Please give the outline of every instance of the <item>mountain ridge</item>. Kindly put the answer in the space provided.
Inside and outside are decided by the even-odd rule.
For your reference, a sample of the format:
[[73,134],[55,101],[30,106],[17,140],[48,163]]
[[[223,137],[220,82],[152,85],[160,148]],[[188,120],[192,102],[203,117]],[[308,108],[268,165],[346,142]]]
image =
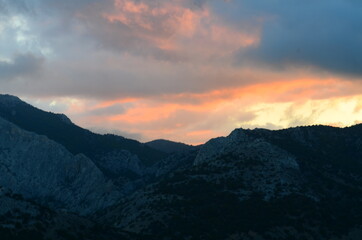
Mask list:
[[20,194],[27,198],[36,200],[44,205],[59,209],[64,208],[70,211],[82,214],[87,214],[98,209],[109,205],[113,203],[121,196],[113,184],[106,179],[101,172],[90,159],[81,154],[73,155],[66,150],[63,146],[49,139],[45,136],[38,135],[21,129],[0,117],[0,130],[1,134],[0,139],[0,173],[1,171],[0,185],[9,187],[14,193]]
[[134,140],[111,134],[107,134],[101,135],[82,128],[72,123],[70,119],[63,114],[58,114],[41,110],[36,108],[14,96],[8,95],[0,95],[0,116],[10,122],[27,131],[33,132],[39,135],[43,135],[63,146],[74,155],[83,154],[93,161],[96,166],[102,171],[105,176],[113,181],[120,189],[124,193],[131,192],[147,183],[149,177],[144,175],[149,172],[149,168],[157,162],[167,157],[170,154],[152,148]]
[[[177,239],[202,240],[287,240],[291,239],[330,240],[358,240],[362,238],[362,124],[341,128],[321,125],[297,127],[278,130],[237,128],[227,136],[214,138],[200,146],[191,148],[183,144],[160,140],[155,141],[157,150],[135,141],[130,145],[125,145],[121,137],[110,135],[94,135],[74,125],[60,114],[52,114],[37,110],[15,97],[0,97],[0,187],[0,219],[0,230],[12,236],[22,236],[21,231],[33,230],[37,233],[49,234],[21,220],[22,230],[12,230],[8,227],[19,223],[19,218],[29,219],[27,209],[38,209],[29,202],[34,200],[38,205],[49,208],[50,218],[59,219],[66,226],[73,222],[76,227],[68,228],[69,234],[54,235],[52,239],[73,239],[79,232],[89,237],[95,225],[99,239],[124,239],[156,239],[160,240]],[[37,127],[46,120],[52,123],[42,130],[48,131],[50,126],[59,126],[63,129],[79,129],[75,132],[58,131],[60,140],[65,141],[76,133],[92,136],[95,144],[102,140],[107,147],[78,154],[73,153],[60,143],[45,136],[53,133],[41,134],[41,130],[30,132],[17,125]],[[147,163],[140,152],[142,146],[158,157]],[[45,215],[34,214],[30,219],[37,217],[41,225],[59,228],[42,219]],[[20,209],[7,211],[9,201],[14,201]],[[16,194],[3,196],[3,189],[9,189]],[[86,226],[83,230],[74,221],[84,222]],[[24,195],[24,201],[17,202],[18,194]],[[95,145],[83,143],[86,150]],[[3,114],[14,123],[2,118]],[[76,145],[75,150],[83,150]]]
[[[89,149],[94,149],[92,141],[96,141],[97,137],[103,139],[99,141],[107,151],[107,146],[128,150],[132,153],[141,152],[140,157],[146,164],[152,164],[156,159],[147,159],[147,156],[154,157],[164,157],[164,154],[148,147],[135,140],[127,139],[123,137],[110,134],[101,135],[82,128],[73,124],[68,123],[72,121],[68,117],[63,114],[57,114],[41,110],[26,103],[19,98],[11,95],[0,95],[0,116],[26,130],[38,133],[38,134],[48,136],[49,138],[58,142],[65,146],[72,154],[83,153],[92,158],[97,154],[97,151],[93,152]],[[83,141],[87,145],[80,145]],[[74,139],[73,141],[69,142],[70,139]],[[41,121],[46,119],[49,121]],[[57,131],[51,130],[53,129],[57,129]]]
[[183,152],[190,151],[197,148],[198,146],[189,145],[184,143],[171,141],[170,140],[162,139],[157,139],[144,143],[148,146],[155,149],[168,153],[174,153],[179,152],[177,153]]
[[[356,165],[362,162],[362,155],[361,135],[357,132],[351,134],[351,128],[340,128],[316,126],[273,131],[257,129],[253,130],[236,129],[229,136],[211,139],[201,147],[192,165],[175,170],[153,185],[140,190],[124,198],[122,202],[103,211],[96,216],[107,222],[127,231],[144,232],[155,235],[162,239],[178,239],[186,236],[190,239],[262,239],[266,240],[277,239],[360,239],[362,235],[361,221],[362,217],[362,170]],[[339,160],[340,155],[345,157]],[[337,150],[340,154],[336,155]]]

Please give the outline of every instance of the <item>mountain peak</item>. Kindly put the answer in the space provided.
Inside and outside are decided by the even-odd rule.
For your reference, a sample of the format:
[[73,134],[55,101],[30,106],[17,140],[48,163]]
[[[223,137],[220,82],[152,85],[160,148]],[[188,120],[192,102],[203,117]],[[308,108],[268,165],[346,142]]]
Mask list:
[[58,113],[56,115],[58,116],[60,120],[67,124],[73,124],[73,122],[69,119],[71,118],[67,118],[69,117],[64,114]]
[[15,105],[20,104],[24,104],[26,103],[19,98],[15,96],[7,94],[0,94],[0,104],[4,106],[13,107]]

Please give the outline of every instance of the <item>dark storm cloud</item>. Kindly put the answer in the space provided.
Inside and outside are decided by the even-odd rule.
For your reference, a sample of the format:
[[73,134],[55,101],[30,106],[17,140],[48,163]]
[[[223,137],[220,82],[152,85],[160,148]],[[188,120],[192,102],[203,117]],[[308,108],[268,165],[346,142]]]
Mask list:
[[12,61],[0,61],[0,80],[11,80],[18,77],[24,76],[28,76],[33,75],[39,72],[41,68],[43,63],[43,59],[30,54],[26,54],[22,55],[16,55]]
[[[237,55],[240,62],[250,61],[262,63],[275,67],[282,70],[286,67],[291,66],[314,67],[336,73],[358,76],[362,76],[362,32],[361,28],[362,20],[362,2],[350,0],[331,0],[307,1],[285,0],[269,1],[254,1],[248,0],[238,4],[241,10],[240,16],[249,16],[248,22],[256,19],[262,22],[262,33],[260,45],[253,49],[243,50]],[[237,17],[232,15],[227,18],[235,21]],[[244,15],[242,11],[248,11]]]

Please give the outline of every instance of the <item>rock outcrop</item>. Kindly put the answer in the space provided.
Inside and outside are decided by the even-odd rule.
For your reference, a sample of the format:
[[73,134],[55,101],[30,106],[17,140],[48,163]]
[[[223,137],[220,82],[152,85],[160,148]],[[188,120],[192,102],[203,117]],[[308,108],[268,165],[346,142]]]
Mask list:
[[82,214],[87,214],[93,211],[103,208],[112,204],[121,196],[111,181],[107,180],[102,173],[91,160],[81,154],[73,155],[61,145],[45,137],[23,130],[11,123],[1,118],[0,119],[0,185],[5,186],[10,189],[15,193],[23,195],[25,198],[34,199],[40,203],[51,207],[57,209],[63,208],[70,211]]

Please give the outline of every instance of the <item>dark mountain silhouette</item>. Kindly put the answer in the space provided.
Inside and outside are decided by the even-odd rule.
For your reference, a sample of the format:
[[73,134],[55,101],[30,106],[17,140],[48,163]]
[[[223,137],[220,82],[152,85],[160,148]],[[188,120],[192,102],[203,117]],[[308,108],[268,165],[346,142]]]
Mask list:
[[145,144],[150,147],[166,153],[173,153],[186,152],[197,148],[196,146],[188,145],[183,143],[170,141],[168,140],[161,139],[157,139],[149,142],[146,142]]
[[44,135],[57,142],[65,146],[68,150],[74,154],[82,153],[93,159],[97,159],[101,155],[116,149],[127,150],[132,153],[137,155],[145,165],[151,165],[167,155],[162,152],[151,148],[137,141],[110,134],[101,135],[93,133],[87,130],[75,125],[63,114],[56,114],[38,109],[22,101],[16,97],[8,95],[0,95],[0,117],[5,119],[28,131],[34,132],[41,135]]
[[36,133],[40,135],[44,135],[66,147],[71,153],[75,154],[82,153],[94,161],[102,170],[107,171],[102,163],[102,156],[108,153],[116,151],[125,150],[138,157],[143,165],[150,166],[168,155],[163,152],[150,147],[137,141],[110,134],[101,135],[82,128],[72,123],[65,115],[48,112],[38,109],[22,101],[17,97],[9,95],[0,95],[0,117],[15,124],[25,130]]

